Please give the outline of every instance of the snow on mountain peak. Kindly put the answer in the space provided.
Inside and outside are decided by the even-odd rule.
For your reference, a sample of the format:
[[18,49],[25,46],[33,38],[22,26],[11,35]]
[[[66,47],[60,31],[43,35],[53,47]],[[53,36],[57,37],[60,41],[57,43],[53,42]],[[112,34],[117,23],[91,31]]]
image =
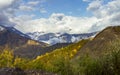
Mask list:
[[0,27],[0,31],[6,30],[5,29],[5,28],[1,26]]
[[35,32],[33,33],[27,33],[27,36],[28,34],[31,38],[32,39],[39,41],[40,41],[51,44],[62,43],[71,43],[80,41],[80,40],[89,38],[95,36],[95,34],[98,32],[91,33],[79,34],[75,34],[61,33],[49,33],[39,32]]

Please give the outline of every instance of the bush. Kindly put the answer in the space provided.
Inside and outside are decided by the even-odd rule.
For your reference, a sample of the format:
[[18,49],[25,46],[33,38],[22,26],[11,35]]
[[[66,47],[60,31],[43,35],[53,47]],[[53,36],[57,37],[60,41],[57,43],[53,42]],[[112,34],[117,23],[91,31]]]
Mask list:
[[6,50],[3,51],[0,55],[0,66],[1,68],[6,67],[13,67],[14,58],[13,53],[13,52],[6,49]]
[[72,71],[71,62],[70,64],[70,60],[71,59],[67,58],[60,56],[62,57],[58,57],[55,61],[54,59],[52,63],[53,65],[53,72],[58,73],[61,75],[73,75]]
[[29,67],[28,64],[29,60],[27,59],[16,57],[14,60],[14,67],[20,68],[23,69],[27,69]]
[[[79,72],[80,72],[84,75],[120,75],[120,51],[114,51],[109,54],[102,57],[96,58],[91,58],[88,56],[89,57],[84,57],[79,60],[81,61],[77,63],[79,63]],[[81,74],[79,73],[78,73],[79,75]]]

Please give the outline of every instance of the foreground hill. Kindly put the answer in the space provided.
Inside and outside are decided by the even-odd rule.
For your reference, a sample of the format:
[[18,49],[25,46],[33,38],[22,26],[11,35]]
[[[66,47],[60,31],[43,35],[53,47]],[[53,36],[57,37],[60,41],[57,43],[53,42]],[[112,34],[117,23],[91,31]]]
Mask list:
[[108,27],[99,33],[94,39],[89,42],[84,46],[83,46],[78,54],[80,53],[80,55],[86,53],[90,54],[91,55],[96,56],[107,53],[108,52],[110,52],[108,51],[112,48],[111,47],[115,46],[115,42],[117,46],[118,45],[120,40],[120,26],[111,26],[109,27]]

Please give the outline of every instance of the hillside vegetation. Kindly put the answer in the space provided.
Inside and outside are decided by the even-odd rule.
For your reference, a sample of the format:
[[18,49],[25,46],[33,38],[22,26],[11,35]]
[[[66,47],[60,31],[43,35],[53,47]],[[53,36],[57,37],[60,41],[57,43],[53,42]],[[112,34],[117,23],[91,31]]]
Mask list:
[[[70,61],[76,54],[84,44],[88,42],[90,40],[83,40],[79,42],[78,43],[72,44],[68,46],[63,48],[57,49],[50,53],[46,53],[45,55],[38,56],[37,58],[32,60],[23,58],[19,58],[19,57],[14,58],[13,53],[14,52],[9,52],[11,51],[7,49],[3,51],[4,52],[0,54],[0,58],[4,59],[2,61],[1,63],[0,61],[1,68],[6,67],[18,67],[25,70],[42,70],[50,72],[58,73],[62,74],[70,72],[66,69],[70,69],[67,67],[70,67]],[[4,63],[5,61],[6,63],[6,64]]]
[[[69,61],[73,58],[83,45],[89,41],[90,40],[83,40],[75,44],[70,45],[66,47],[59,49],[57,49],[50,53],[47,53],[44,55],[39,56],[31,62],[29,63],[31,64],[35,64],[30,66],[33,67],[30,69],[34,68],[35,69],[41,69],[52,72],[59,72],[61,68],[62,70],[63,68],[63,72],[65,70],[65,66],[69,66]],[[65,63],[68,63],[68,65],[65,65]]]
[[12,53],[9,49],[5,49],[0,55],[0,68],[7,67],[16,67],[20,68],[24,70],[33,70],[37,71],[37,70],[55,73],[56,74],[57,72],[57,75],[120,75],[120,27],[118,26],[116,27],[109,27],[105,29],[101,32],[93,39],[81,40],[80,42],[73,44],[69,45],[69,46],[54,50],[52,52],[36,57],[38,58],[32,59],[28,59],[16,57],[14,57],[13,52]]
[[95,36],[93,40],[89,41],[88,43],[84,45],[78,53],[79,55],[83,55],[86,54],[86,53],[91,55],[95,57],[99,55],[100,56],[101,56],[106,53],[112,50],[110,50],[111,48],[112,45],[113,47],[113,43],[118,43],[119,45],[119,42],[118,42],[120,39],[120,26],[111,26],[106,28],[97,35]]

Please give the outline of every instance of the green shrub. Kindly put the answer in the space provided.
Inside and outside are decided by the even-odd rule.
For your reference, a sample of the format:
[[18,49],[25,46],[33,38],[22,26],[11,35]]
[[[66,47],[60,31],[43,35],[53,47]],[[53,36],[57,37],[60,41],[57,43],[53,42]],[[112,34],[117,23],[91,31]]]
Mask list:
[[112,52],[109,54],[99,58],[95,59],[92,58],[92,59],[88,61],[85,65],[85,72],[84,70],[85,75],[120,75],[120,51],[116,51],[118,52],[115,51],[113,52]]
[[52,61],[54,71],[52,72],[59,73],[61,75],[73,75],[72,71],[71,62],[70,64],[70,59],[69,58],[61,57],[63,56],[60,57],[55,60],[53,60],[53,63]]

